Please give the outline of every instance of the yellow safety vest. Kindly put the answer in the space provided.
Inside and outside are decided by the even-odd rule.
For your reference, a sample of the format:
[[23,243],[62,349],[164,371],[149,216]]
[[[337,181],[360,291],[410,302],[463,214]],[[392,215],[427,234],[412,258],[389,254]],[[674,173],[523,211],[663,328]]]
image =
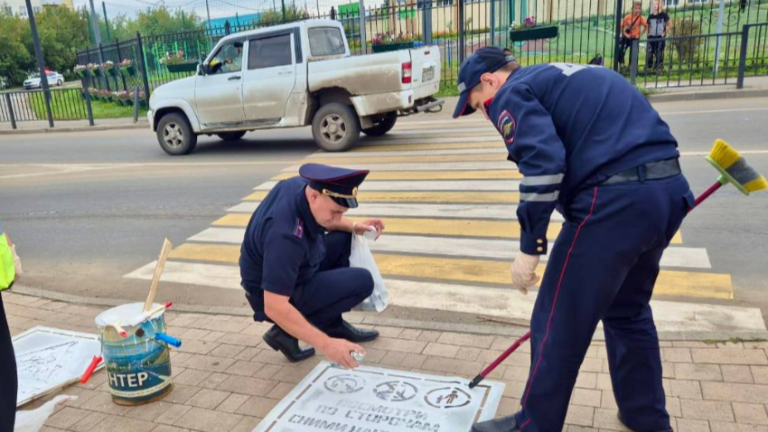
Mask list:
[[0,291],[7,289],[11,286],[15,278],[15,271],[13,254],[9,245],[5,234],[0,224]]

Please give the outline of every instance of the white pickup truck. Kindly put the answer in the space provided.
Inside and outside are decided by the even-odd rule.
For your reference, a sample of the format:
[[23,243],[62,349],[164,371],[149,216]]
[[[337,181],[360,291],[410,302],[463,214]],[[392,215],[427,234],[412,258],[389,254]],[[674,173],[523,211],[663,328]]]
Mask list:
[[199,67],[197,75],[160,86],[151,95],[148,119],[161,147],[170,155],[183,155],[194,151],[198,135],[216,135],[227,141],[239,140],[247,132],[260,129],[312,126],[313,137],[319,147],[327,151],[346,151],[356,142],[361,131],[369,136],[381,136],[393,128],[398,116],[441,110],[443,101],[433,98],[439,89],[441,70],[440,52],[436,46],[351,57],[342,25],[334,20],[308,20],[299,22],[231,35],[222,39]]

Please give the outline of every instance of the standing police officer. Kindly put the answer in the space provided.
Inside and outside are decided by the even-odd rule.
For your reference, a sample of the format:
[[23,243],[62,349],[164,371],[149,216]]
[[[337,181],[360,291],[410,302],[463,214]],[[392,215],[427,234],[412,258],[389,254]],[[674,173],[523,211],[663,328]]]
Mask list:
[[539,280],[535,272],[541,255],[548,253],[547,230],[552,212],[556,207],[566,219],[551,252],[531,318],[532,363],[520,410],[514,415],[474,425],[473,432],[561,432],[578,372],[599,320],[603,322],[612,382],[620,418],[631,430],[647,432],[671,431],[662,384],[662,371],[658,339],[649,303],[658,274],[661,255],[674,236],[694,199],[679,166],[677,144],[667,125],[638,91],[618,74],[606,68],[565,64],[539,65],[522,68],[499,48],[482,48],[463,63],[459,75],[460,100],[453,117],[483,111],[502,135],[511,159],[524,176],[520,184],[520,203],[516,212],[522,228],[520,250],[511,268],[513,285],[524,292]]
[[[18,384],[15,357],[10,331],[4,309],[1,292],[0,295],[0,432],[13,432],[15,420]],[[16,276],[13,253],[11,248],[12,244],[0,225],[0,292],[10,288],[13,284]]]
[[242,283],[256,320],[276,323],[264,336],[265,342],[275,350],[279,350],[291,361],[300,361],[315,355],[315,349],[300,349],[297,338],[318,349],[330,360],[348,369],[359,366],[350,354],[355,351],[363,355],[366,351],[356,343],[376,340],[379,332],[358,330],[342,319],[342,313],[349,311],[371,295],[374,285],[370,272],[366,269],[349,267],[352,233],[362,234],[375,228],[380,235],[385,226],[380,219],[372,219],[362,222],[352,222],[342,216],[348,209],[357,207],[357,189],[370,171],[349,170],[316,164],[304,164],[299,171],[300,176],[279,182],[270,192],[254,213],[248,225],[241,251],[240,264]]

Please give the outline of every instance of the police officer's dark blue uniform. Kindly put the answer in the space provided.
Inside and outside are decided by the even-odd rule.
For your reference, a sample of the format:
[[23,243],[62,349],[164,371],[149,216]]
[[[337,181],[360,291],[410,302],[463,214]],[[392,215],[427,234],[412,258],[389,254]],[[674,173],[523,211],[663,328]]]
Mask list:
[[[362,342],[375,339],[379,332],[357,330],[342,319],[342,313],[349,311],[371,295],[374,284],[369,270],[349,267],[351,233],[338,231],[327,233],[312,213],[306,194],[306,187],[324,194],[343,207],[355,209],[357,189],[369,171],[349,170],[314,164],[306,164],[300,168],[299,176],[279,182],[270,192],[254,213],[248,225],[241,250],[240,265],[242,281],[256,321],[272,321],[265,312],[264,291],[286,296],[307,321],[331,337],[346,339],[353,342]],[[265,340],[273,349],[282,351],[292,362],[302,360],[315,354],[313,349],[301,350],[296,339],[276,325],[263,336]]]
[[669,417],[666,410],[658,339],[649,304],[662,253],[678,229],[694,198],[679,168],[677,144],[668,127],[641,94],[615,72],[604,68],[564,64],[542,65],[514,69],[505,81],[500,81],[495,96],[478,106],[477,98],[490,84],[478,85],[485,73],[506,72],[514,58],[493,47],[479,50],[462,65],[459,76],[461,95],[454,117],[474,112],[472,105],[484,108],[504,139],[511,161],[516,163],[524,177],[520,185],[520,202],[517,213],[522,229],[520,248],[525,257],[547,254],[546,232],[552,211],[557,207],[566,220],[551,252],[531,319],[532,365],[519,412],[514,416],[475,425],[473,431],[561,432],[576,376],[599,320],[603,322],[614,393],[623,423],[637,431],[671,431]]

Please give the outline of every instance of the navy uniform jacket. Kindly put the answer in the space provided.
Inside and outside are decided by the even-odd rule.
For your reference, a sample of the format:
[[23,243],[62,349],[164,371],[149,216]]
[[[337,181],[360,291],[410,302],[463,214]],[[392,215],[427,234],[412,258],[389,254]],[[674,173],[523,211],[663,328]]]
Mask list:
[[620,75],[606,68],[591,66],[563,64],[533,66],[517,69],[486,106],[489,117],[503,137],[509,154],[508,159],[516,163],[524,177],[520,185],[520,203],[517,214],[521,227],[521,252],[536,255],[548,253],[546,235],[552,211],[557,207],[562,212],[563,206],[579,189],[596,184],[617,173],[646,163],[679,157],[677,143],[668,126],[640,93]]
[[311,212],[305,196],[307,181],[298,176],[280,182],[273,188],[254,213],[247,227],[244,240],[241,248],[240,269],[243,287],[249,292],[254,300],[263,305],[263,290],[290,297],[296,287],[304,285],[318,270],[325,256],[326,252],[323,234],[324,230],[316,221]]

